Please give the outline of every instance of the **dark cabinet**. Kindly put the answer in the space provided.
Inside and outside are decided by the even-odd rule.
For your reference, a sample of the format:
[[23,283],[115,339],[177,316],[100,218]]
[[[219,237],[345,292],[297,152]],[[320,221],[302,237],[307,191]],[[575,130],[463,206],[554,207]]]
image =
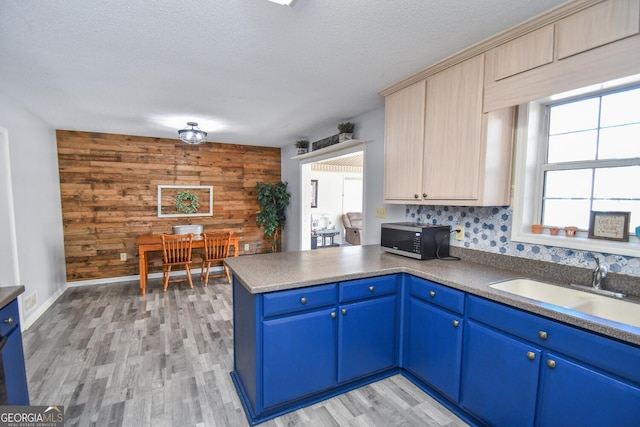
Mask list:
[[6,393],[6,402],[4,401],[0,404],[7,405],[29,405],[29,399],[21,331],[19,320],[18,304],[17,299],[15,299],[0,310],[0,340],[2,364],[2,368],[4,376],[4,389],[1,394]]

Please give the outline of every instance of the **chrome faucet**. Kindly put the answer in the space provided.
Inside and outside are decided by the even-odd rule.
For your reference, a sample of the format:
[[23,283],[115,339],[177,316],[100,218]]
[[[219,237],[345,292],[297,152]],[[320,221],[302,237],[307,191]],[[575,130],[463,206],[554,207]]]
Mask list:
[[609,265],[606,263],[600,263],[599,257],[594,257],[596,262],[596,266],[592,273],[592,287],[595,289],[602,289],[602,283],[606,277],[609,271]]

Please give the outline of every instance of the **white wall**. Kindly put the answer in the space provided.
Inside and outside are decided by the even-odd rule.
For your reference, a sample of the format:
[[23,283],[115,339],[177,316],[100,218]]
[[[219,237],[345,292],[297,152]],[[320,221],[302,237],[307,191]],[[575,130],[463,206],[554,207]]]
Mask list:
[[6,128],[8,132],[15,219],[20,284],[25,287],[25,292],[22,296],[22,300],[33,293],[37,293],[37,306],[27,312],[22,310],[23,326],[27,326],[45,310],[60,294],[66,286],[66,280],[63,233],[55,130],[7,98],[0,94],[0,127]]
[[[355,124],[354,138],[365,141],[364,172],[364,204],[363,215],[364,239],[363,244],[378,244],[380,240],[380,224],[385,222],[405,221],[406,205],[383,205],[384,107],[381,107],[349,120]],[[292,196],[284,232],[283,247],[285,251],[295,251],[300,250],[301,232],[300,219],[300,200],[301,190],[300,161],[290,159],[298,153],[292,142],[289,146],[283,147],[281,152],[282,174],[282,180],[288,182],[288,189]],[[313,135],[308,136],[310,141],[319,140],[338,133],[334,125]],[[376,218],[376,207],[387,207],[387,218]]]
[[8,131],[4,128],[0,128],[0,237],[0,276],[0,286],[11,286],[19,284],[19,277],[17,247],[17,240],[15,234],[15,222],[12,191],[10,159],[8,141]]

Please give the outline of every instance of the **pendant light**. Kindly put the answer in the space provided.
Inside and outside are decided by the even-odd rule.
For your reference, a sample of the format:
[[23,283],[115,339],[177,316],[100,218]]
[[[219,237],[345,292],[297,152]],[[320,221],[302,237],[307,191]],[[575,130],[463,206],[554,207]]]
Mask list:
[[179,137],[182,142],[193,145],[204,144],[206,141],[207,132],[200,130],[197,122],[187,122],[187,127],[178,131]]

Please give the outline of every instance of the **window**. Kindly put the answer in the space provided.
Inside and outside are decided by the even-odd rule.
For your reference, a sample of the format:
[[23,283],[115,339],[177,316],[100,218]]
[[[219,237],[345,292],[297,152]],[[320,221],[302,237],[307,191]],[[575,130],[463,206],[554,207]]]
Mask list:
[[541,223],[547,226],[575,225],[581,230],[588,230],[590,210],[605,211],[631,211],[631,222],[640,224],[640,87],[588,97],[548,106],[545,162],[540,166],[542,184]]
[[[514,173],[512,241],[640,257],[640,240],[635,234],[635,228],[640,225],[640,90],[639,79],[634,76],[636,83],[630,88],[628,78],[623,81],[628,86],[623,87],[617,82],[606,83],[574,93],[538,101],[519,106]],[[587,238],[591,210],[600,211],[631,211],[629,242],[618,242]],[[549,227],[577,226],[580,230],[575,238],[549,235]],[[541,235],[532,233],[531,224],[542,223],[546,229]]]

